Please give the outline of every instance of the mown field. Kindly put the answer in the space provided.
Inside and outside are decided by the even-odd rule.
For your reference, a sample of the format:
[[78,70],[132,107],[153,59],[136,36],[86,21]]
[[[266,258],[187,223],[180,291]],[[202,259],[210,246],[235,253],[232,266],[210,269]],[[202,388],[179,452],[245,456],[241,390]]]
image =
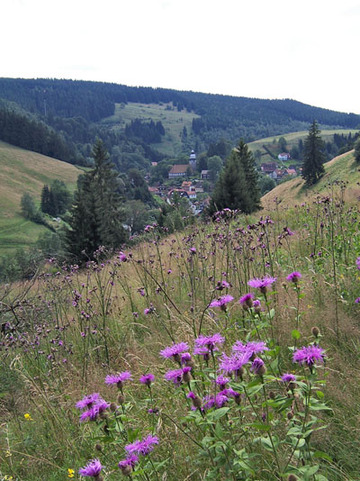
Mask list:
[[[212,223],[194,225],[170,237],[156,227],[147,229],[147,240],[132,249],[109,256],[104,252],[82,269],[49,264],[43,275],[28,282],[3,288],[1,309],[0,372],[0,479],[55,481],[87,475],[97,480],[136,479],[140,480],[237,481],[358,481],[360,449],[358,431],[360,412],[358,399],[360,376],[360,241],[358,201],[346,192],[357,185],[340,178],[334,183],[326,182],[304,193],[296,205],[274,200],[262,211],[248,217],[224,209]],[[344,176],[352,176],[342,162],[354,169],[352,153],[328,166],[328,174],[337,162]]]
[[185,126],[189,133],[191,132],[192,120],[200,116],[185,110],[179,111],[170,104],[149,104],[133,103],[129,102],[128,104],[116,104],[114,115],[102,121],[104,123],[113,125],[114,130],[124,130],[126,125],[133,120],[138,119],[146,120],[161,121],[165,130],[165,135],[160,144],[153,144],[153,147],[170,157],[176,157],[182,151],[181,142],[181,135]]
[[9,255],[17,249],[27,247],[33,244],[41,233],[45,231],[45,227],[27,221],[21,216],[20,207],[21,198],[24,193],[29,193],[39,205],[43,184],[50,185],[53,180],[58,179],[64,181],[71,192],[75,190],[77,177],[81,171],[70,164],[0,142],[0,256]]

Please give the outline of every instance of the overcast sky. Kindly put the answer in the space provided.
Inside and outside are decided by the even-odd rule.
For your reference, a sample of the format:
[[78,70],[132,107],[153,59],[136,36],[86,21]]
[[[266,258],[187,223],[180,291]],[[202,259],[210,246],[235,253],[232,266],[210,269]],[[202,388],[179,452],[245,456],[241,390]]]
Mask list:
[[290,98],[313,105],[336,110],[360,114],[360,76],[359,72],[360,28],[360,1],[354,0],[93,0],[0,0],[1,25],[0,30],[0,76],[5,77],[78,79],[111,82],[133,86],[148,86],[261,98]]

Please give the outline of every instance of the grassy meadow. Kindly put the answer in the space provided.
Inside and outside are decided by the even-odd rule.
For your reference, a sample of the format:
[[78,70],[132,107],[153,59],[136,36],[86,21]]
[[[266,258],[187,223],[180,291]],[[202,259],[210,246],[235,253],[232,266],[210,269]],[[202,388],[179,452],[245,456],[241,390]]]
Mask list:
[[181,139],[181,135],[184,127],[186,127],[188,132],[191,133],[192,123],[192,119],[200,117],[197,115],[184,110],[180,112],[170,104],[149,104],[133,103],[129,102],[128,104],[116,104],[114,115],[103,120],[102,122],[108,124],[113,124],[113,130],[124,130],[126,125],[136,119],[141,119],[145,121],[149,120],[153,120],[154,122],[161,121],[165,130],[165,135],[160,144],[153,144],[153,147],[169,157],[176,157],[182,150]]
[[[261,152],[261,163],[268,162],[273,162],[274,160],[266,151],[263,146],[271,147],[272,144],[277,143],[281,137],[285,139],[287,143],[287,151],[289,152],[293,146],[297,146],[300,139],[304,141],[308,135],[308,131],[301,131],[297,132],[294,132],[287,134],[270,137],[257,140],[248,144],[250,150],[254,153],[258,150]],[[347,136],[351,133],[351,135],[358,133],[358,130],[350,129],[331,129],[327,130],[321,130],[321,137],[325,142],[329,142],[333,140],[334,134],[337,134]]]
[[0,142],[0,256],[9,255],[17,249],[31,246],[47,228],[27,221],[21,216],[20,207],[21,198],[24,193],[28,193],[34,198],[35,202],[40,203],[41,192],[44,184],[49,184],[56,179],[63,180],[71,192],[75,190],[77,177],[81,171],[74,166],[49,157]]
[[[84,267],[47,265],[44,273],[28,282],[3,287],[1,300],[0,375],[0,479],[54,481],[89,476],[97,481],[121,479],[155,480],[332,481],[357,481],[359,456],[360,313],[357,301],[360,294],[360,252],[359,211],[356,198],[347,196],[347,182],[325,183],[318,196],[314,189],[295,204],[273,199],[257,215],[245,216],[224,209],[212,223],[198,223],[170,237],[156,227],[148,228],[144,242],[131,249],[109,255],[99,249],[96,262],[90,262]],[[353,155],[349,154],[344,159],[352,167]],[[291,186],[296,179],[278,187]]]

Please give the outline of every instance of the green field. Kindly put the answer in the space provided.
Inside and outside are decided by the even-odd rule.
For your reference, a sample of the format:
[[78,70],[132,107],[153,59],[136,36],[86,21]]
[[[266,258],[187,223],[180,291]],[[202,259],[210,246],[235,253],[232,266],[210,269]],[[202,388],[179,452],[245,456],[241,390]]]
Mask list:
[[[257,140],[248,144],[250,149],[253,153],[258,150],[261,152],[261,163],[275,161],[265,150],[264,145],[271,149],[271,145],[276,144],[281,137],[285,139],[287,143],[287,151],[290,151],[293,146],[297,146],[300,139],[305,140],[308,134],[308,131],[299,131],[281,135],[269,137]],[[321,131],[321,136],[324,141],[327,142],[332,140],[334,134],[340,134],[347,135],[351,133],[352,135],[356,134],[359,130],[349,129],[333,129],[331,130],[325,130]]]
[[19,248],[24,248],[34,244],[41,233],[45,232],[46,228],[24,219],[20,212],[20,202],[24,193],[29,193],[38,204],[40,200],[43,184],[49,184],[56,179],[64,181],[70,191],[74,191],[80,170],[74,166],[64,162],[0,142],[0,257],[13,252]]
[[127,104],[116,104],[114,115],[103,120],[102,124],[113,125],[114,131],[121,131],[125,129],[126,124],[129,124],[132,120],[139,119],[146,120],[161,121],[165,129],[165,136],[160,144],[151,144],[157,150],[171,157],[176,156],[182,151],[181,140],[181,134],[185,126],[189,134],[192,126],[192,120],[200,116],[185,110],[179,112],[172,104],[152,104],[130,103]]

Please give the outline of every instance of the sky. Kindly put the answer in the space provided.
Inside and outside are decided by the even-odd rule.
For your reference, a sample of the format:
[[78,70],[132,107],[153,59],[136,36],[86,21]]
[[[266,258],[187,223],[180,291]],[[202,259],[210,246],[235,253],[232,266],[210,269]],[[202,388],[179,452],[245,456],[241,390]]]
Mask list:
[[246,97],[280,99],[289,98],[318,107],[360,114],[359,74],[360,24],[360,0],[99,0],[0,0],[1,25],[0,30],[0,77],[21,78],[55,78],[111,82],[133,86],[157,87]]

